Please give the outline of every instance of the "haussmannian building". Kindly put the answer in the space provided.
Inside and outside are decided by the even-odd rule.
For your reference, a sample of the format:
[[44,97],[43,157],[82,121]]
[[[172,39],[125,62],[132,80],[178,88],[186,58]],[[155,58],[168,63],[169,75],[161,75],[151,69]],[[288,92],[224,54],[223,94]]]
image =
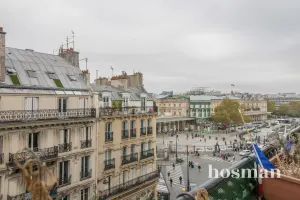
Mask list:
[[126,87],[122,86],[119,81],[107,80],[113,85],[105,85],[97,83],[90,85],[89,70],[81,71],[79,67],[79,53],[72,49],[60,49],[59,55],[40,53],[29,49],[23,50],[15,48],[5,47],[5,32],[0,27],[0,187],[0,195],[3,200],[10,200],[31,199],[31,193],[27,191],[24,178],[20,170],[16,166],[16,162],[24,164],[33,152],[55,177],[55,182],[48,176],[43,177],[46,183],[54,185],[49,192],[52,198],[58,200],[121,199],[151,199],[156,193],[156,183],[159,176],[155,163],[156,153],[156,110],[153,106],[153,101],[143,88],[142,73],[135,74],[128,79]]

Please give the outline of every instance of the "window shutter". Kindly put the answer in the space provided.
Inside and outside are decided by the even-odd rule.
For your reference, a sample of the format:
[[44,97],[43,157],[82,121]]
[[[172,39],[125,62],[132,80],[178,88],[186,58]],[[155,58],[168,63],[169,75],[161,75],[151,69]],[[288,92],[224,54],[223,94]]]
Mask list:
[[92,139],[91,138],[91,127],[88,127],[88,140]]
[[32,133],[29,133],[27,136],[27,142],[28,148],[32,148],[31,142],[32,138]]
[[38,102],[39,98],[38,97],[34,97],[33,99],[32,97],[32,110],[38,110]]
[[81,157],[81,172],[84,173],[84,157]]
[[71,141],[70,129],[67,129],[67,142],[70,143]]
[[34,133],[32,134],[33,136],[32,140],[33,138],[33,144],[32,148],[38,148],[38,142],[39,136],[38,138],[39,133]]
[[25,110],[32,110],[32,98],[30,97],[25,97],[25,107],[24,105]]
[[62,178],[63,176],[63,162],[60,162],[59,165],[59,177]]
[[62,99],[58,99],[58,108],[59,112],[62,112],[61,103],[62,105],[61,101],[62,103]]
[[62,144],[64,143],[64,130],[62,129],[60,130],[59,131],[59,143]]
[[67,99],[63,99],[63,112],[66,112],[67,108]]

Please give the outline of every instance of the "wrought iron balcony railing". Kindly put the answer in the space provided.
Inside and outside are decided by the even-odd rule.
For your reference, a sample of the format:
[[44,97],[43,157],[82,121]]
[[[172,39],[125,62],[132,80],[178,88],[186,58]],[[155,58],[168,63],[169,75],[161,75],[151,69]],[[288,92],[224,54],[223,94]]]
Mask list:
[[135,138],[136,136],[136,129],[134,128],[132,129],[130,129],[130,136],[131,138]]
[[129,137],[128,130],[122,130],[122,139],[128,139]]
[[90,148],[92,145],[92,139],[88,139],[90,140],[84,140],[80,141],[81,145],[81,149],[88,148]]
[[88,170],[85,170],[80,172],[80,179],[81,181],[92,177],[92,169]]
[[58,178],[58,187],[61,187],[71,184],[71,175],[67,176],[61,177]]
[[152,135],[153,131],[152,133],[152,127],[150,126],[148,127],[147,128],[147,135]]
[[150,150],[141,151],[140,158],[140,160],[145,159],[151,157],[155,156],[154,155],[154,149],[148,149]]
[[7,196],[7,200],[28,200],[32,199],[32,194],[30,193],[23,193],[21,194],[12,196],[8,195]]
[[128,164],[133,162],[137,162],[138,160],[138,153],[132,153],[134,154],[125,155],[121,156],[121,164],[123,165]]
[[158,170],[147,174],[131,180],[119,185],[113,187],[109,189],[103,191],[99,191],[100,194],[99,199],[100,200],[104,200],[108,199],[108,198],[122,193],[123,192],[138,186],[140,186],[140,185],[159,178],[160,174],[160,173]]
[[0,164],[4,164],[4,153],[0,153]]
[[146,134],[146,130],[147,128],[145,126],[144,128],[140,128],[140,136],[145,136]]
[[[221,176],[229,178],[214,178],[201,185],[198,189],[203,188],[207,190],[209,199],[220,199],[224,200],[239,199],[257,199],[258,189],[258,181],[254,173],[255,173],[254,168],[255,156],[256,155],[252,154],[246,157],[237,163],[233,165],[227,170],[229,173],[233,171],[237,171],[241,172],[242,171],[246,172],[244,177],[253,177],[251,178],[238,178],[233,174],[227,174],[226,172]],[[262,149],[266,156],[269,159],[275,155],[274,148],[270,146]],[[176,200],[193,200],[194,198],[192,197],[197,189],[188,193],[191,195],[186,195],[182,194],[178,196]]]
[[[58,155],[58,147],[56,146],[53,147],[41,149],[35,148],[34,150],[37,156],[43,161],[48,161],[57,159]],[[24,164],[26,159],[30,156],[31,156],[31,153],[28,151],[24,151],[26,152],[14,153],[16,154],[9,153],[9,160],[7,164],[8,167],[14,167],[16,166],[15,162],[21,162],[19,163]]]
[[104,161],[104,168],[105,166],[104,170],[114,169],[115,167],[115,158],[107,160]]
[[68,152],[72,150],[72,142],[70,142],[68,143],[59,144],[58,146],[59,150],[59,154],[60,153]]
[[156,113],[156,109],[153,107],[125,107],[113,108],[108,107],[104,108],[99,108],[99,117],[112,116],[132,115],[145,114],[154,114]]
[[11,122],[17,122],[28,121],[41,120],[62,119],[78,118],[87,117],[95,117],[96,115],[96,111],[93,107],[89,109],[67,109],[66,112],[61,112],[60,113],[58,109],[52,109],[32,110],[14,110],[0,111],[0,123]]
[[105,142],[112,142],[113,140],[113,132],[105,132]]

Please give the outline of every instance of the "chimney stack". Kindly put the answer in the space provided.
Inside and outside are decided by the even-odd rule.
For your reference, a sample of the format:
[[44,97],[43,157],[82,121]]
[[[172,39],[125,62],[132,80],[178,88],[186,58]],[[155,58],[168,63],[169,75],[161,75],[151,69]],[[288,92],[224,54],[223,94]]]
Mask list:
[[5,34],[7,34],[3,31],[3,27],[0,27],[0,83],[5,81]]
[[59,56],[60,56],[66,60],[75,67],[79,68],[79,52],[76,51],[72,48],[68,48],[70,49],[60,49]]

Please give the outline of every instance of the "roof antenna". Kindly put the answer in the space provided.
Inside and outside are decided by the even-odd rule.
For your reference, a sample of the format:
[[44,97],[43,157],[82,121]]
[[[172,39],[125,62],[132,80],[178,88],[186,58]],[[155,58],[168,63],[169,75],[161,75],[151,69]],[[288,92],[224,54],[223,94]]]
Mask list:
[[86,71],[88,69],[87,66],[88,58],[84,58],[78,61],[82,61],[85,60],[86,64]]
[[112,70],[112,78],[113,76],[113,72],[114,70],[112,66],[111,67],[110,69]]
[[73,42],[72,40],[73,46],[73,50],[75,50],[75,34],[73,30],[70,32],[72,32],[72,36]]

